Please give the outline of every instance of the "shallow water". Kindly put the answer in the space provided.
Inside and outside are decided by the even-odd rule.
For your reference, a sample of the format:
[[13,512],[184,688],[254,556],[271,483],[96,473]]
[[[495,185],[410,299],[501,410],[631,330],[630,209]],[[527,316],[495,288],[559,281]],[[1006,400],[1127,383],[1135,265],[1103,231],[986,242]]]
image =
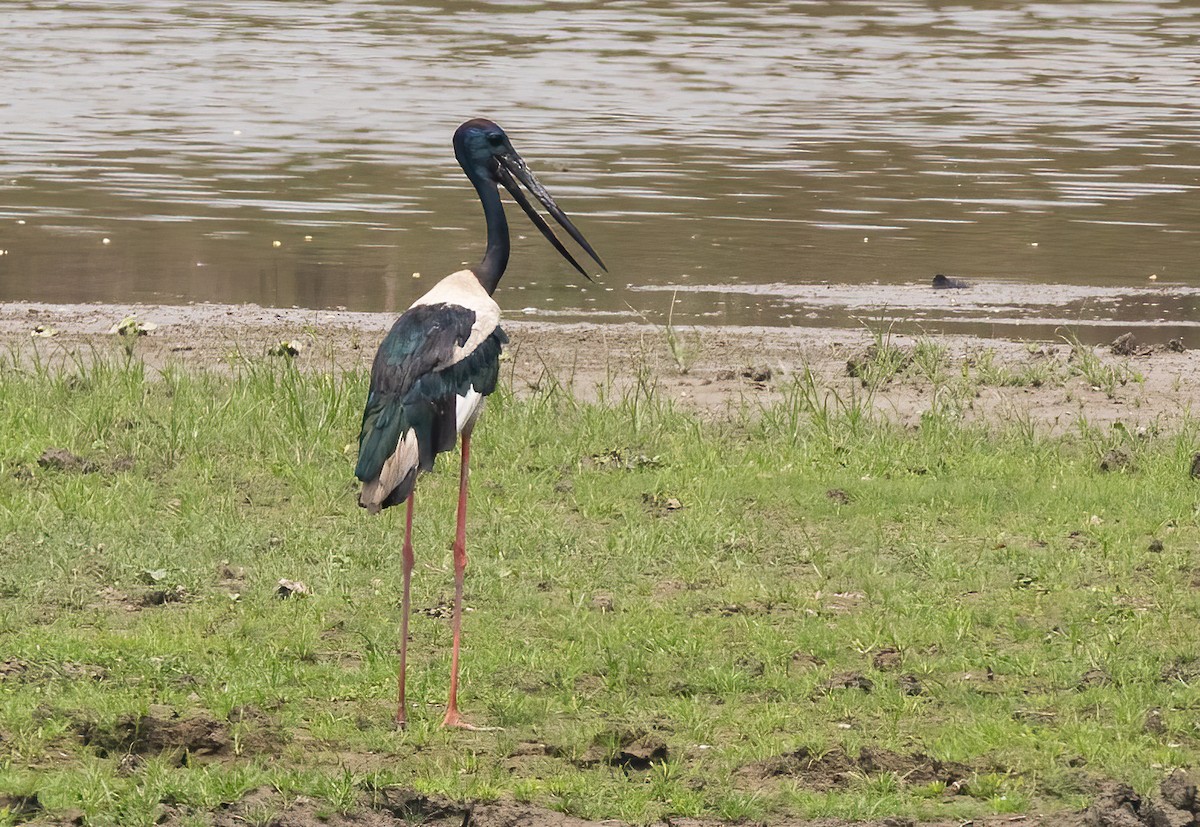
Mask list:
[[[766,325],[891,324],[996,335],[1046,337],[1067,325],[1096,340],[1133,327],[1144,339],[1195,338],[1200,320],[1200,114],[1195,45],[1200,35],[1200,5],[1177,2],[896,2],[814,3],[451,2],[438,8],[386,2],[267,0],[194,5],[145,2],[6,3],[0,9],[6,45],[0,67],[0,301],[204,301],[368,310],[401,309],[437,278],[482,254],[481,211],[448,146],[456,123],[475,114],[495,118],[610,265],[597,286],[584,285],[519,215],[510,216],[519,239],[498,299],[509,315],[625,320]],[[970,279],[972,291],[933,291],[925,286],[938,271]]]

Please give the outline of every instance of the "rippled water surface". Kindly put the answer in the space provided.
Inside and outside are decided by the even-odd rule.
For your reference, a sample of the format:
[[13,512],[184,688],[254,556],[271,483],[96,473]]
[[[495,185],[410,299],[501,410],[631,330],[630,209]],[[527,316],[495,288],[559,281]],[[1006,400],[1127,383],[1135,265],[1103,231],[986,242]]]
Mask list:
[[[604,256],[611,270],[595,287],[582,284],[519,214],[509,216],[520,237],[498,298],[508,314],[608,320],[664,319],[673,302],[675,323],[840,324],[897,318],[932,329],[1039,336],[1064,323],[1103,332],[1114,324],[1139,327],[1151,338],[1200,335],[1200,4],[1177,2],[560,2],[456,2],[426,6],[364,0],[181,3],[175,2],[0,3],[0,252],[0,300],[241,302],[375,310],[403,308],[438,277],[479,258],[483,247],[481,211],[450,150],[450,135],[461,119],[484,114],[505,125],[519,150]],[[971,291],[932,291],[925,286],[938,271],[971,280]]]

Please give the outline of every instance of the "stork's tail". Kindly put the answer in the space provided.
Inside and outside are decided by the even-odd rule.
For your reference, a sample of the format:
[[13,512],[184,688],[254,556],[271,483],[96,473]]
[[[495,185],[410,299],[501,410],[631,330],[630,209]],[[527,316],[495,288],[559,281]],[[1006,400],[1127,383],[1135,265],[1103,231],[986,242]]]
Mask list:
[[417,437],[413,430],[409,430],[398,441],[395,451],[386,459],[378,476],[365,481],[359,499],[359,504],[374,515],[384,508],[405,502],[415,486],[419,468],[419,453]]

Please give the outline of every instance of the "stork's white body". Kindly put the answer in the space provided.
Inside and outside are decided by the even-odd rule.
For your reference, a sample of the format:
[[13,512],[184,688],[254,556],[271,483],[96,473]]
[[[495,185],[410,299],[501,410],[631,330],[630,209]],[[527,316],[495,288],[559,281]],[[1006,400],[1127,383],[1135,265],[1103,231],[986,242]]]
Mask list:
[[[438,282],[432,289],[416,301],[413,305],[446,303],[464,307],[473,311],[477,317],[470,336],[465,344],[454,352],[450,363],[456,363],[467,357],[498,327],[501,316],[500,307],[485,290],[471,270],[460,270]],[[467,393],[456,397],[456,429],[459,434],[470,434],[483,408],[486,397],[473,387]]]
[[[424,372],[434,374],[451,368],[471,358],[481,344],[494,334],[500,322],[500,308],[484,288],[471,270],[460,270],[442,279],[410,306],[409,311],[420,307],[441,308],[450,324],[450,318],[468,312],[474,316],[469,333],[461,344],[455,342],[434,354],[435,358]],[[419,472],[421,460],[416,432],[410,428],[398,434],[395,445],[377,478],[365,482],[360,498],[361,504],[373,512],[382,508],[394,491],[407,480],[411,484]],[[468,386],[464,393],[456,394],[455,425],[457,434],[469,434],[482,411],[485,399],[479,388]]]
[[470,336],[462,346],[455,347],[447,360],[438,366],[439,370],[461,361],[472,353],[499,325],[501,315],[499,306],[483,287],[472,270],[460,270],[442,279],[412,304],[410,308],[426,305],[444,304],[467,308],[476,315]]

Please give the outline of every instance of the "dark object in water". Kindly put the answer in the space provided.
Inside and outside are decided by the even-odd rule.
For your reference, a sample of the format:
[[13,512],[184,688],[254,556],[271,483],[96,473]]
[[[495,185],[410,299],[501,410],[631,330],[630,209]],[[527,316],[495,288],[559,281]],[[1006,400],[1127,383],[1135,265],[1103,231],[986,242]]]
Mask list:
[[971,286],[969,282],[959,279],[946,276],[942,274],[936,274],[932,280],[932,287],[935,289],[966,289]]

